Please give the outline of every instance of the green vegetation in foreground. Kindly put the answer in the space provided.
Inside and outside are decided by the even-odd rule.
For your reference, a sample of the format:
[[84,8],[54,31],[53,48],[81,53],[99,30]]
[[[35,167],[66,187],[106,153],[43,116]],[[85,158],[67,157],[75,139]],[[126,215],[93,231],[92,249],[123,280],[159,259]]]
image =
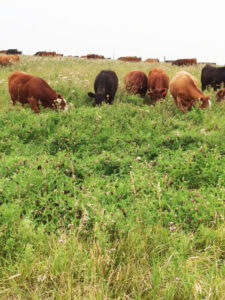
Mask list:
[[[225,109],[224,104],[216,104],[213,92],[209,90],[213,104],[212,109],[201,110],[197,108],[186,114],[180,113],[170,96],[153,106],[145,105],[140,97],[127,95],[123,89],[123,77],[129,70],[138,69],[148,72],[156,64],[128,63],[113,61],[91,61],[70,58],[50,59],[22,57],[20,65],[0,69],[0,255],[0,299],[7,299],[225,299],[225,228],[224,224],[225,166]],[[11,106],[7,88],[7,76],[13,69],[20,69],[44,78],[74,106],[67,114],[42,109],[40,115],[35,115],[29,107]],[[87,92],[93,89],[93,81],[99,70],[110,68],[117,72],[120,84],[115,103],[111,106],[93,107],[93,102],[87,97]],[[159,64],[172,77],[180,68]],[[201,66],[184,68],[199,79]]]

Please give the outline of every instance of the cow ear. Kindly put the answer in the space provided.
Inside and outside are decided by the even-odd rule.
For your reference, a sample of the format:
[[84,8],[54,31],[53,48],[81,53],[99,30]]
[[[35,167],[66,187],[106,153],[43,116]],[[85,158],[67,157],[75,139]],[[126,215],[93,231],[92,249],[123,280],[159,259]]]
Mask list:
[[89,97],[94,98],[95,98],[95,94],[91,92],[89,92],[88,95]]

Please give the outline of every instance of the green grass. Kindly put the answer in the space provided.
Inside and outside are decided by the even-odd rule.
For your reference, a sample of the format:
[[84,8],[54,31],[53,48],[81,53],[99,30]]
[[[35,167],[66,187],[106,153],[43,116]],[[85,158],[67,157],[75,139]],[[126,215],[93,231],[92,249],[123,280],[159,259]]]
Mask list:
[[[127,71],[137,69],[147,72],[159,64],[137,63],[127,63],[118,61],[102,60],[91,61],[77,58],[49,58],[21,57],[21,64],[0,68],[0,299],[7,299],[225,299],[225,228],[224,224],[225,186],[225,133],[224,103],[217,104],[212,89],[205,93],[211,95],[213,108],[202,110],[197,107],[184,115],[178,110],[169,94],[165,100],[154,105],[148,105],[149,101],[136,96],[127,95],[123,87],[123,78]],[[20,69],[43,78],[73,105],[67,114],[43,109],[39,115],[35,115],[28,106],[22,107],[18,103],[14,108],[10,103],[6,78],[14,69]],[[97,73],[107,67],[117,72],[119,79],[119,87],[114,104],[94,107],[86,92],[93,91],[93,82]],[[161,67],[172,77],[181,68],[161,63]],[[202,65],[183,68],[199,79]]]

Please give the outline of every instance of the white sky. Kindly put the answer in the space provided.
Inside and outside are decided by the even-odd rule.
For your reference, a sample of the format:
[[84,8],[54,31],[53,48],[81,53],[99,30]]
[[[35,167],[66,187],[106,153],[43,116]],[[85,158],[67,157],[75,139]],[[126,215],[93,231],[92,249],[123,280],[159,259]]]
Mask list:
[[121,56],[140,56],[144,59],[149,58],[158,58],[162,61],[164,56],[168,59],[189,58],[196,57],[199,62],[215,62],[219,64],[225,64],[225,40],[224,36],[225,22],[225,0],[128,0],[17,0],[0,0],[0,27],[1,31],[0,42],[0,49],[16,48],[26,54],[33,54],[41,50],[54,51],[68,55],[85,55],[89,53],[101,54],[106,57],[117,58]]

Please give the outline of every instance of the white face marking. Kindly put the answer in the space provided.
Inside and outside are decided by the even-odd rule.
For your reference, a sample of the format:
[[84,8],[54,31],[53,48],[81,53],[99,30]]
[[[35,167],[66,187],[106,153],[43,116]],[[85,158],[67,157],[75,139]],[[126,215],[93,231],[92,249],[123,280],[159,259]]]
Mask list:
[[55,103],[60,104],[61,104],[62,100],[63,99],[57,98],[58,99],[54,100]]

